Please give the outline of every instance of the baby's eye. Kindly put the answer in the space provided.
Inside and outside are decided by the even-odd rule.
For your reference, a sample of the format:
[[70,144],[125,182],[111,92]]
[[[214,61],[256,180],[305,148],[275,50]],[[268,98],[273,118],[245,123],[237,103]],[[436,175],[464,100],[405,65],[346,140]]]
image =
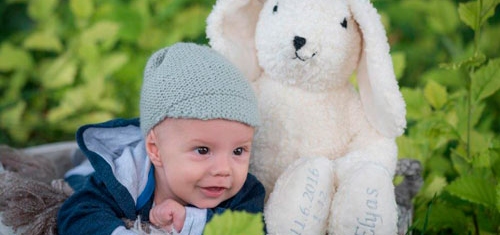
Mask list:
[[274,5],[273,10],[273,14],[275,14],[278,10],[278,5],[276,5],[278,4]]
[[233,150],[233,154],[239,156],[243,154],[245,150],[241,147],[238,147],[240,148],[235,148],[237,149]]
[[195,149],[195,153],[196,152],[201,155],[205,155],[209,153],[209,149],[210,148],[206,147],[201,146],[203,147],[198,147]]

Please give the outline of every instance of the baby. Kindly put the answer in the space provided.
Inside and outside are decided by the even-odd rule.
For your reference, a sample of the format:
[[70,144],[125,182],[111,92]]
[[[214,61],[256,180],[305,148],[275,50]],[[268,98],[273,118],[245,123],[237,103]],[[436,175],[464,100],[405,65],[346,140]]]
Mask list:
[[259,117],[256,98],[246,78],[230,62],[208,47],[189,43],[179,43],[155,52],[148,61],[145,69],[140,100],[140,119],[118,119],[98,124],[85,125],[77,130],[77,142],[88,160],[66,174],[66,180],[75,188],[75,192],[62,206],[58,215],[59,234],[136,234],[127,229],[122,219],[147,221],[167,231],[175,231],[184,234],[202,234],[205,225],[214,215],[229,209],[257,213],[263,211],[265,193],[262,185],[248,170],[254,133],[259,124]]

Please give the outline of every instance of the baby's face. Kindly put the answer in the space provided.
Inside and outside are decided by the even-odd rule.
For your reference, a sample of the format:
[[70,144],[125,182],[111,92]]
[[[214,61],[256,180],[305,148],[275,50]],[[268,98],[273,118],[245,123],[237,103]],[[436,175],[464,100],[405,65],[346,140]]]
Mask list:
[[156,140],[160,164],[155,163],[156,187],[155,202],[159,204],[158,197],[162,200],[169,198],[177,201],[185,205],[190,204],[200,208],[212,208],[233,196],[241,189],[247,177],[251,147],[253,139],[254,128],[238,122],[217,119],[209,121],[181,119],[166,119],[152,130]]

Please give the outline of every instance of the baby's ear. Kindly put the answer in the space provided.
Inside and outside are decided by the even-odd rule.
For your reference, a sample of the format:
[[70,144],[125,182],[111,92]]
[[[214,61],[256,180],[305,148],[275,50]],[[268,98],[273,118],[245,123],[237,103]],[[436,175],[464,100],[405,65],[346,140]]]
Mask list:
[[159,150],[157,144],[157,138],[153,130],[150,130],[145,139],[145,147],[147,154],[154,166],[162,166],[162,162],[159,154]]

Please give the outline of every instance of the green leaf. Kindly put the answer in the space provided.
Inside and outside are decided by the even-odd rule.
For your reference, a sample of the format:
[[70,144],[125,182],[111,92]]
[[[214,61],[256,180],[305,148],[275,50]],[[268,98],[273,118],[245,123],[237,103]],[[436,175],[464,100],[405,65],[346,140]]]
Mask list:
[[[481,118],[486,107],[486,103],[478,103],[480,104],[473,105],[471,108],[472,114],[471,120],[471,124],[474,128],[478,123],[480,120],[481,122]],[[484,122],[484,119],[483,120]]]
[[21,94],[23,90],[23,88],[26,84],[28,81],[28,76],[26,72],[18,71],[16,72],[9,78],[8,88],[2,96],[1,98],[2,102],[9,102],[22,99],[21,98]]
[[[134,8],[130,5],[107,2],[106,4],[102,4],[96,11],[95,18],[100,21],[109,21],[117,23],[119,25],[118,38],[127,42],[135,43],[137,39],[142,33],[142,31],[145,25],[145,22],[139,10]],[[165,29],[165,25],[160,26]]]
[[[500,28],[498,23],[493,20],[491,20],[491,25],[488,25],[481,29],[480,35],[478,35],[479,37],[478,46],[477,48],[484,52],[490,57],[495,57],[499,56],[498,52],[500,51],[500,43],[494,43],[493,38],[500,38]],[[500,15],[498,13],[493,17],[497,19]]]
[[481,26],[490,18],[495,15],[495,9],[500,2],[500,0],[483,0],[483,5],[481,13],[481,21],[480,26]]
[[[468,116],[469,108],[467,104],[467,98],[465,94],[464,97],[460,97],[459,99],[455,100],[455,110],[453,110],[457,113],[458,121],[456,126],[456,130],[459,134],[462,141],[467,141],[468,123]],[[485,103],[480,103],[478,104],[474,104],[470,107],[471,111],[471,118],[470,123],[471,127],[475,127],[480,121],[485,121],[481,118],[486,108],[487,107]],[[472,138],[471,142],[481,142],[483,138],[474,139],[476,138]],[[484,135],[484,133],[479,133],[478,136]]]
[[7,128],[9,134],[14,140],[19,141],[25,141],[28,139],[28,135],[29,131],[23,123],[22,121],[23,119],[22,117],[26,109],[27,105],[25,101],[18,101],[14,106],[0,111],[0,126],[6,128]]
[[450,90],[454,90],[458,88],[459,89],[465,87],[465,78],[464,80],[463,75],[462,71],[448,69],[444,69],[435,67],[436,68],[431,68],[424,72],[420,78],[422,82],[426,82],[430,80],[433,80],[438,83],[446,87]]
[[435,150],[432,152],[430,152],[428,157],[429,161],[426,161],[426,170],[427,170],[437,175],[442,176],[448,175],[449,173],[453,171],[453,167],[449,159],[445,157],[444,158],[440,152]]
[[148,50],[154,50],[161,47],[165,38],[167,33],[163,30],[153,26],[146,28],[143,33],[139,36],[138,41],[138,45],[142,48]]
[[459,62],[453,63],[444,63],[440,64],[441,69],[442,68],[454,70],[465,68],[473,67],[477,67],[484,63],[486,61],[486,57],[485,55],[481,53],[477,53],[477,54]]
[[28,52],[23,49],[15,47],[9,43],[3,43],[0,48],[0,71],[7,72],[13,70],[30,70],[33,66],[33,60],[31,56]]
[[22,115],[26,107],[26,102],[24,101],[20,101],[15,104],[15,105],[3,110],[0,112],[0,116],[1,126],[5,127],[12,126],[16,126],[20,125]]
[[[60,122],[72,114],[76,113],[77,109],[77,107],[69,105],[70,104],[64,103],[63,104],[56,107],[50,110],[49,111],[47,115],[47,121],[51,124],[56,124]],[[80,97],[83,101],[86,98],[82,96]]]
[[471,82],[472,90],[472,96],[474,101],[478,102],[490,96],[496,92],[500,89],[500,58],[496,58],[489,61],[489,63],[485,66],[483,66],[472,75],[472,84]]
[[444,118],[449,125],[454,129],[452,130],[456,130],[459,122],[460,121],[455,110],[451,110],[446,113]]
[[474,30],[477,30],[478,23],[477,20],[477,4],[478,3],[470,1],[472,2],[463,3],[459,3],[459,7],[458,10],[460,19],[467,25]]
[[172,22],[172,31],[169,31],[165,40],[165,44],[169,45],[183,40],[191,40],[196,38],[203,34],[206,24],[204,22],[209,13],[209,10],[198,5],[194,5],[186,9],[179,13],[174,15],[175,17]]
[[254,235],[263,234],[264,228],[263,224],[262,215],[261,213],[254,214],[242,211],[235,211],[227,210],[220,214],[216,214],[212,219],[206,226],[204,230],[203,235],[217,235],[224,234],[241,235],[250,234]]
[[465,153],[462,153],[461,149],[457,150],[452,150],[451,159],[453,166],[454,170],[458,172],[459,175],[463,175],[468,174],[471,170],[471,160],[467,158]]
[[425,181],[424,186],[421,190],[421,194],[425,197],[430,199],[437,195],[441,194],[442,190],[446,187],[447,183],[446,178],[443,176],[433,174],[426,177]]
[[403,96],[406,103],[406,115],[408,119],[413,119],[417,120],[427,116],[431,113],[431,109],[428,103],[425,101],[423,92],[421,89],[417,88],[412,89],[407,87],[402,87],[401,92]]
[[183,31],[183,38],[193,38],[197,37],[201,33],[203,33],[206,25],[205,20],[209,13],[207,9],[202,7],[199,5],[194,5],[187,8],[175,15],[174,24],[181,26],[176,28]]
[[420,147],[417,139],[413,138],[409,138],[408,136],[402,135],[396,139],[397,144],[398,148],[398,155],[402,158],[409,158],[419,160],[420,162],[424,162],[427,158],[427,156],[421,146]]
[[480,13],[478,10],[479,5],[479,1],[472,1],[465,3],[460,3],[458,11],[461,20],[467,25],[474,30],[478,30],[478,28],[482,26],[488,19],[494,15],[495,9],[499,2],[498,0],[482,0],[483,4]]
[[103,58],[101,64],[103,76],[104,75],[106,76],[112,74],[121,68],[123,65],[127,63],[128,59],[129,59],[127,54],[125,53],[118,52],[114,53],[110,53]]
[[68,55],[64,55],[52,61],[48,62],[42,66],[41,71],[41,76],[42,86],[46,88],[52,89],[61,87],[72,84],[75,80],[76,75],[77,71],[77,65],[75,61]]
[[76,46],[72,46],[72,49],[75,49],[77,53],[78,57],[86,63],[92,63],[98,60],[100,56],[100,52],[98,47],[96,43],[86,40],[88,41],[83,41],[77,44],[73,44]]
[[474,168],[479,168],[490,169],[491,167],[491,163],[490,152],[487,150],[486,150],[479,153],[475,156],[472,159],[472,166],[474,166]]
[[[428,227],[435,229],[442,229],[449,232],[447,234],[468,234],[464,231],[468,231],[468,219],[464,213],[464,212],[460,210],[453,207],[453,205],[447,204],[440,201],[436,201],[436,203],[429,207],[430,211],[428,221]],[[423,227],[422,218],[417,218],[417,221],[415,221],[415,226],[419,227]],[[433,233],[426,233],[421,234],[434,234]],[[454,232],[449,231],[451,228]]]
[[54,11],[57,6],[59,2],[58,0],[31,0],[29,1],[28,12],[29,16],[34,19],[39,21],[43,21],[46,20],[51,17],[54,17]]
[[[123,102],[120,101],[115,99],[106,98],[98,100],[100,101],[96,103],[96,108],[109,111],[115,113],[123,112],[124,108]],[[126,110],[129,111],[131,110]]]
[[113,53],[109,53],[103,56],[103,58],[95,58],[94,60],[90,61],[83,66],[82,70],[82,74],[85,81],[95,83],[96,80],[104,80],[104,78],[114,73],[126,64],[129,58],[129,54],[118,52]]
[[83,32],[81,38],[83,44],[87,43],[92,44],[96,43],[101,42],[112,45],[117,40],[117,36],[119,29],[119,24],[111,21],[99,21]]
[[141,14],[134,9],[126,9],[128,10],[117,12],[119,13],[115,15],[117,15],[120,23],[119,37],[125,41],[136,42],[136,41],[142,33],[144,26],[143,21]]
[[427,3],[427,10],[429,14],[427,18],[428,25],[436,32],[442,34],[447,34],[452,33],[456,31],[459,25],[459,17],[455,9],[455,3],[449,0],[436,0]]
[[101,68],[102,66],[99,59],[96,59],[95,61],[84,64],[82,68],[81,69],[81,74],[83,79],[86,84],[91,84],[98,89],[100,89],[96,87],[103,85],[105,77],[101,73]]
[[446,88],[436,82],[430,80],[424,89],[424,95],[426,99],[431,105],[433,107],[436,109],[441,109],[443,106],[447,101],[447,95]]
[[53,108],[48,112],[47,117],[48,123],[55,124],[68,117],[74,114],[79,110],[87,103],[89,99],[95,97],[88,97],[85,88],[80,86],[73,88],[66,90],[66,91],[61,102],[57,107]]
[[498,182],[496,188],[496,207],[499,213],[500,211],[500,182]]
[[403,52],[395,52],[391,54],[392,58],[393,65],[396,78],[399,79],[401,78],[404,72],[406,65],[406,54]]
[[489,133],[484,133],[476,131],[477,130],[472,130],[470,134],[470,149],[471,155],[477,155],[484,152],[488,150],[490,143],[489,139],[490,135],[487,134]]
[[61,52],[63,48],[63,46],[60,40],[57,36],[52,34],[48,32],[36,32],[27,37],[24,41],[23,45],[25,48],[37,50],[46,51]]
[[82,19],[86,19],[90,17],[93,14],[94,8],[93,0],[70,0],[70,8],[74,15],[78,18]]
[[471,176],[461,176],[447,186],[445,190],[449,192],[450,194],[469,202],[482,205],[488,207],[492,208],[496,206],[495,191],[495,185],[488,181],[483,178]]

